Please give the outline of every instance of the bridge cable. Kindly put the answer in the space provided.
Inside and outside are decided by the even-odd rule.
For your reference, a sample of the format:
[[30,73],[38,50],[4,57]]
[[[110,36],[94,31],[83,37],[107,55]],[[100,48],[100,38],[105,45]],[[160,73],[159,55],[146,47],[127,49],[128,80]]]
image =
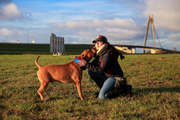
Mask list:
[[[145,35],[144,29],[146,29],[146,28],[145,24],[139,31],[140,31],[140,33],[137,34],[134,38],[135,40],[140,42],[144,40],[144,33]],[[141,33],[142,30],[144,32],[142,33]],[[140,45],[141,45],[141,44],[140,43]]]
[[159,38],[156,31],[155,27],[154,26],[155,33],[158,39],[160,47],[162,48]]

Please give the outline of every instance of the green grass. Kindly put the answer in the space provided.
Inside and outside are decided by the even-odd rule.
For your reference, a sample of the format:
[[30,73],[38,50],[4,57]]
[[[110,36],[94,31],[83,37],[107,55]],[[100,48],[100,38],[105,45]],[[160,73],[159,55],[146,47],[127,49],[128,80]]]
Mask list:
[[[126,59],[121,61],[119,57],[119,62],[124,72],[124,74],[127,78],[129,84],[133,85],[133,96],[129,98],[129,97],[120,96],[116,98],[103,101],[95,98],[93,94],[99,90],[95,83],[90,82],[87,70],[83,71],[82,88],[84,101],[81,101],[78,95],[77,89],[74,84],[69,84],[59,83],[49,84],[44,94],[47,101],[43,103],[37,93],[40,83],[36,74],[38,69],[34,62],[37,56],[38,55],[0,55],[0,119],[5,120],[18,119],[16,120],[49,119],[93,119],[118,119],[129,120],[133,119],[136,120],[143,119],[141,120],[152,119],[180,119],[180,73],[179,75],[180,67],[180,55],[166,54],[161,55],[125,55]],[[64,64],[72,61],[75,55],[60,56],[56,57],[51,55],[41,55],[38,61],[40,65]]]
[[[9,43],[0,43],[0,55],[7,55],[7,54],[11,55],[15,55],[30,54],[53,54],[51,53],[50,52],[50,44],[21,44],[17,43],[13,44]],[[65,49],[67,54],[70,55],[74,55],[81,54],[82,51],[86,49],[90,49],[94,46],[93,45],[77,44],[65,44]]]

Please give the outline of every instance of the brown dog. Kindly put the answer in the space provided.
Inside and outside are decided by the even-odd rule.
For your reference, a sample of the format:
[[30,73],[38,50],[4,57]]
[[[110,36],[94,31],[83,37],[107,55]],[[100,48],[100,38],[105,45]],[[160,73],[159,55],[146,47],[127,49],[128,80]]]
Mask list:
[[[35,63],[38,67],[39,69],[37,73],[39,80],[41,84],[40,88],[37,91],[41,98],[41,100],[45,100],[42,94],[46,87],[48,86],[49,82],[57,82],[70,83],[74,83],[76,84],[79,95],[82,101],[83,100],[81,88],[81,84],[82,74],[83,69],[79,67],[77,63],[74,61],[71,62],[64,65],[50,65],[42,66],[37,63],[39,56],[38,56],[35,61]],[[77,57],[76,58],[80,60],[86,60],[87,62],[91,60],[96,52],[96,51],[94,48],[90,50],[88,49],[83,51],[81,55]]]

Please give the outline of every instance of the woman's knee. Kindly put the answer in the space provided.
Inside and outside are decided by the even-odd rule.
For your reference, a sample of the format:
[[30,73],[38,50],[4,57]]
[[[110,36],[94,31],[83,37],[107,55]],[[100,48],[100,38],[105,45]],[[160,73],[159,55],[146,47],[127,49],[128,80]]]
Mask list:
[[104,83],[102,88],[101,89],[98,97],[100,100],[104,100],[108,98],[107,93],[112,90],[114,89],[114,84],[116,80],[114,79],[116,78],[108,78]]

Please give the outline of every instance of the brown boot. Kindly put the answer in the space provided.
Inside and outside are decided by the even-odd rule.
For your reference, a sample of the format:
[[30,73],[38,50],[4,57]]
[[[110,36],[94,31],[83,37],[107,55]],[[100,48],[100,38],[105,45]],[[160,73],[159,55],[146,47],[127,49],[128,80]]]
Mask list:
[[132,85],[127,85],[126,89],[127,95],[128,97],[132,97]]
[[108,92],[107,94],[108,98],[114,98],[121,94],[126,96],[131,97],[132,95],[132,85],[127,85],[126,88],[122,88],[114,89]]
[[113,90],[108,92],[107,94],[108,98],[114,98],[118,96],[120,94],[125,92],[125,89],[115,89]]

